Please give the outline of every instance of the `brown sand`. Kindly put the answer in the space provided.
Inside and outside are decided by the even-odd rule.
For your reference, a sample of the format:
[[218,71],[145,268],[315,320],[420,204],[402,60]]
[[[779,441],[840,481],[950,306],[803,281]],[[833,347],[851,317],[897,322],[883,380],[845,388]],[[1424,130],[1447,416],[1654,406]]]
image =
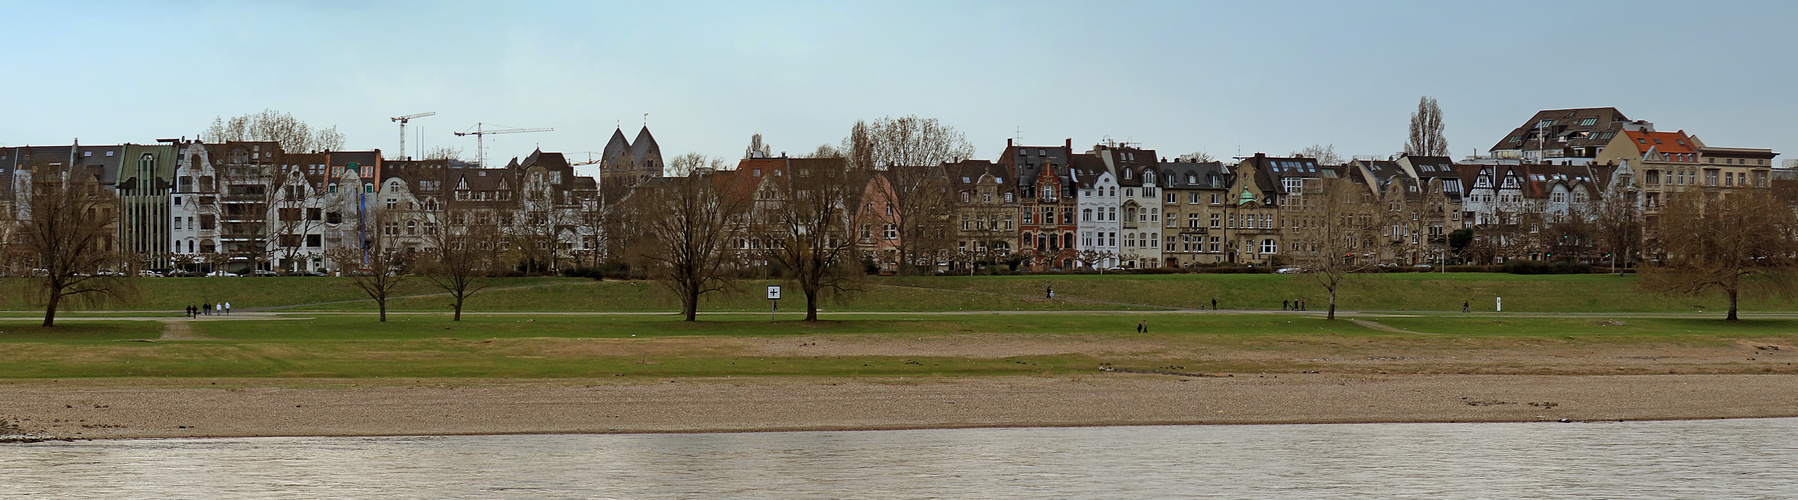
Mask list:
[[1090,375],[946,378],[780,378],[637,380],[291,380],[287,379],[0,381],[0,425],[36,435],[70,438],[131,438],[215,436],[414,435],[534,433],[698,432],[1098,425],[1687,419],[1798,416],[1798,375],[1451,375],[1237,374],[1232,377],[1194,377],[1111,373]]

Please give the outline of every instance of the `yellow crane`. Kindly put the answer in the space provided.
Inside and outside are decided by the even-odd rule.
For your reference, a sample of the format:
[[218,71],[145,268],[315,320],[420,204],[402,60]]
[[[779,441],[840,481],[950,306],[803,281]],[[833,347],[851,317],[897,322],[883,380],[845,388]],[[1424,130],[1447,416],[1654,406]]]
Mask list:
[[455,136],[475,136],[477,139],[477,162],[481,167],[485,167],[484,146],[484,139],[486,135],[499,134],[544,132],[553,131],[553,128],[516,128],[484,129],[484,123],[478,123],[473,131],[455,132]]

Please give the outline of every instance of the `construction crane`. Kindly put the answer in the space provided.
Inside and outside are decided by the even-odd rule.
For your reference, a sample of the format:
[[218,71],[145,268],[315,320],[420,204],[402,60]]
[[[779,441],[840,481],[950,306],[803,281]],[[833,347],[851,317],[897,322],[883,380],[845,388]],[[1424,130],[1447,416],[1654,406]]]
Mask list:
[[570,166],[581,166],[599,163],[604,159],[597,160],[593,158],[593,154],[600,154],[600,152],[584,151],[586,152],[575,152],[565,153],[565,155],[582,154],[587,155],[587,161],[570,162]]
[[473,132],[455,132],[455,136],[475,136],[477,139],[477,162],[480,166],[485,167],[484,152],[484,136],[494,134],[525,133],[544,132],[553,131],[553,128],[522,128],[500,129],[484,129],[484,123],[478,123]]
[[391,118],[391,121],[400,123],[400,144],[398,157],[402,159],[406,158],[405,139],[405,128],[410,119],[426,117],[435,115],[435,112],[428,112],[395,117]]

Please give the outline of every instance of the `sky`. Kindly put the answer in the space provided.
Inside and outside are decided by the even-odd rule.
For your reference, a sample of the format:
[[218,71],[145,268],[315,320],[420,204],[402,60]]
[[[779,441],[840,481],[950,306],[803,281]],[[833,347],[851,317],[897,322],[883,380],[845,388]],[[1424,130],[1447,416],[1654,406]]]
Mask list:
[[476,127],[550,128],[554,131],[489,136],[490,164],[542,150],[563,152],[578,161],[603,148],[616,127],[632,139],[646,122],[667,158],[691,151],[735,161],[756,132],[778,152],[799,154],[839,142],[856,121],[910,115],[938,119],[966,135],[982,158],[994,158],[1012,137],[1037,146],[1071,141],[1081,151],[1107,139],[1140,144],[1169,158],[1201,150],[1218,157],[1287,152],[1326,143],[1343,155],[1391,155],[1403,149],[1409,118],[1422,95],[1439,99],[1453,156],[1482,153],[1540,109],[1611,106],[1662,131],[1685,130],[1713,146],[1770,148],[1798,158],[1798,38],[1790,33],[1798,2],[1296,2],[503,2],[143,2],[3,2],[11,20],[0,34],[0,61],[10,71],[0,82],[0,145],[151,143],[160,138],[195,137],[216,118],[274,109],[346,134],[346,149],[398,150],[399,130],[389,117],[433,111],[408,127],[407,150],[452,145],[475,157],[475,140],[451,134]]

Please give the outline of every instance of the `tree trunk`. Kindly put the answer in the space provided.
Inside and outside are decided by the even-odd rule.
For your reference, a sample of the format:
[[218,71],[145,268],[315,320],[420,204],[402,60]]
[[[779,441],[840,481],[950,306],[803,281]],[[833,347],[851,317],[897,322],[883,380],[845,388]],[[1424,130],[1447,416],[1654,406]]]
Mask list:
[[682,299],[683,303],[683,312],[684,320],[689,322],[696,321],[697,303],[699,294],[698,287],[690,287],[690,288],[684,292]]
[[809,322],[813,322],[817,321],[817,310],[816,291],[806,292],[806,314],[805,321]]
[[1737,302],[1738,298],[1738,290],[1734,289],[1728,290],[1729,308],[1727,317],[1727,321],[1734,322],[1738,322],[1738,306]]
[[1336,319],[1336,299],[1337,295],[1336,290],[1333,286],[1329,291],[1329,301],[1327,319],[1332,320]]
[[379,312],[379,322],[385,322],[387,318],[386,303],[385,297],[377,301]]
[[460,321],[462,313],[465,296],[458,294],[455,296],[453,321]]
[[48,300],[43,323],[42,326],[46,328],[54,327],[54,321],[59,302],[62,296],[58,293],[53,293]]

